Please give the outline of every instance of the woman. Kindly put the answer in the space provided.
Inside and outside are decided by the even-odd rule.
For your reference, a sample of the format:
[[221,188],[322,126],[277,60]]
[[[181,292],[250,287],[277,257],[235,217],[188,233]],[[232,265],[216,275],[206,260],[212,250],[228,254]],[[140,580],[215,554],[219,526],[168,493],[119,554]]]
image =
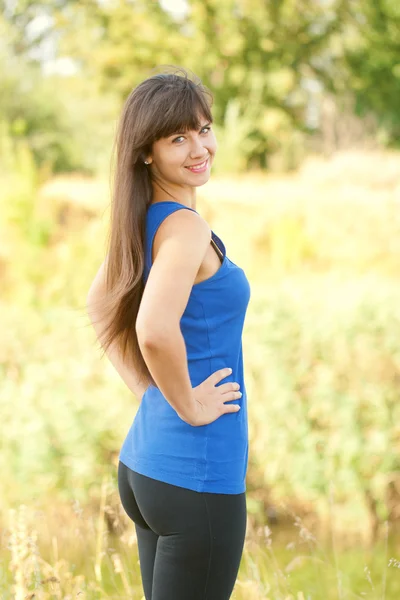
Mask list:
[[227,258],[224,244],[196,210],[196,189],[208,181],[217,146],[212,128],[211,95],[197,78],[191,78],[182,70],[150,76],[133,90],[125,103],[116,138],[116,160],[109,247],[106,259],[95,278],[88,295],[88,311],[97,334],[110,359],[127,385],[141,403],[121,449],[118,471],[119,494],[125,511],[135,524],[145,600],[229,600],[234,586],[243,550],[246,527],[246,475],[248,455],[247,405],[243,371],[242,334],[250,290],[244,271]]

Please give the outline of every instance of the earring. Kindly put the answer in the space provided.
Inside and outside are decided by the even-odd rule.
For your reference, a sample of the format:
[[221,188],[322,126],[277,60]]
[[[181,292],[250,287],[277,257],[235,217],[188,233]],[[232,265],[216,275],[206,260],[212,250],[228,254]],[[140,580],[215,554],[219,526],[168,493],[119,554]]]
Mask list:
[[150,163],[146,160],[145,159],[144,164],[148,165]]

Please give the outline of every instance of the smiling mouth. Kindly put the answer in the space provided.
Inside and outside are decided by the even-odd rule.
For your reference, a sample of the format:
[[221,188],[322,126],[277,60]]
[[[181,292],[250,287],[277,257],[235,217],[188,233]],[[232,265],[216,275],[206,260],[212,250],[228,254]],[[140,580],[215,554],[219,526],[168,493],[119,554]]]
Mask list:
[[194,172],[199,171],[203,171],[207,167],[208,159],[208,158],[204,161],[196,165],[184,167]]

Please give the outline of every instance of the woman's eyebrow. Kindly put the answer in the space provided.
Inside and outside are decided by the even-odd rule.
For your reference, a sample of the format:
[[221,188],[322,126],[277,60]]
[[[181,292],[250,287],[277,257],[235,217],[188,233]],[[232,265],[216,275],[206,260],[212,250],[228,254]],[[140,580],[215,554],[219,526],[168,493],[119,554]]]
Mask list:
[[[177,131],[175,133],[171,134],[172,135],[168,137],[170,137],[187,133],[187,131]],[[209,121],[202,125],[201,125],[200,129],[202,129],[207,126],[211,125],[212,123],[213,122]]]

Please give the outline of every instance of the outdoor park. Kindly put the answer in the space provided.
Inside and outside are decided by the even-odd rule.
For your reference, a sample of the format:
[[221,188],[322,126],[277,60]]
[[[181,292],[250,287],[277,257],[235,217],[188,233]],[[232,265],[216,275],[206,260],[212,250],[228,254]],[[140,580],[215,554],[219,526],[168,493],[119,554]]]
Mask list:
[[119,450],[139,403],[101,352],[86,312],[86,293],[104,256],[110,209],[110,159],[116,124],[123,103],[133,87],[163,65],[183,66],[199,76],[214,96],[213,113],[218,149],[210,181],[196,193],[198,210],[224,242],[229,258],[244,269],[251,286],[251,298],[242,339],[249,415],[248,521],[245,548],[232,600],[397,600],[400,596],[400,285],[398,276],[400,261],[400,4],[395,0],[158,0],[58,1],[2,0],[0,20],[0,259],[2,343],[0,347],[1,493],[0,597],[5,600],[143,600],[135,532],[119,501],[116,476]]

